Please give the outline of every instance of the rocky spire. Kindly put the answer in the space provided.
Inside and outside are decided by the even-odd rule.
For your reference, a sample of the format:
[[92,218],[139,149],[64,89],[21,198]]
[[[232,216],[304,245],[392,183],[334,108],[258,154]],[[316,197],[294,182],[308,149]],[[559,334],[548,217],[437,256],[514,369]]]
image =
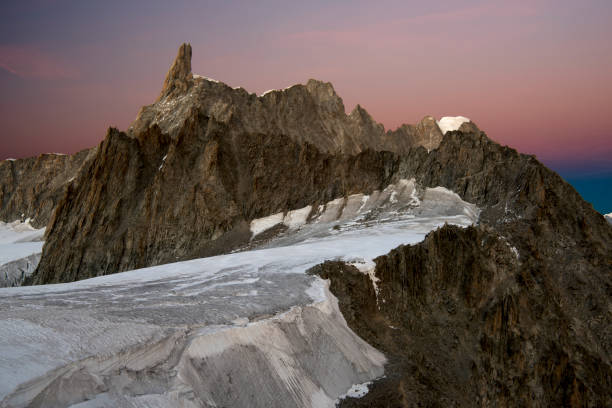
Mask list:
[[434,117],[430,116],[425,116],[420,122],[416,124],[416,132],[418,136],[418,140],[417,144],[423,146],[429,151],[430,151],[438,147],[440,144],[444,134],[439,127]]
[[165,97],[184,92],[193,84],[193,76],[191,70],[191,66],[192,50],[191,45],[187,43],[183,43],[179,49],[176,57],[166,76],[161,94],[158,99],[159,100]]

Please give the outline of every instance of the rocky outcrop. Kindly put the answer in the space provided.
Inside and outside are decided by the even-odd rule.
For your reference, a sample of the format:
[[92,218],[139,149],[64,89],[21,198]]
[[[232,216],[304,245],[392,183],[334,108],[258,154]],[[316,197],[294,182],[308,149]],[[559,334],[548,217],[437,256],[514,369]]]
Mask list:
[[0,161],[0,221],[9,222],[30,218],[32,225],[38,228],[46,226],[54,209],[63,196],[67,184],[74,179],[80,168],[91,153],[91,148],[72,155],[52,154],[43,154],[33,158]]
[[494,143],[481,132],[470,132],[464,129],[446,134],[439,148],[428,153],[417,148],[401,158],[397,174],[414,178],[423,185],[441,185],[458,193],[464,200],[476,203],[482,209],[478,228],[445,227],[429,235],[424,242],[415,246],[403,246],[376,260],[377,295],[371,287],[370,279],[344,264],[325,264],[316,272],[332,281],[331,286],[351,327],[374,346],[385,352],[390,362],[386,369],[386,378],[374,384],[369,394],[362,400],[345,400],[342,406],[607,406],[611,404],[609,389],[612,384],[611,352],[612,322],[608,311],[612,292],[612,230],[601,216],[569,185],[535,159]]
[[423,146],[430,150],[437,147],[443,135],[433,118],[427,117],[416,126],[404,125],[393,131],[386,131],[359,104],[350,115],[346,114],[343,102],[330,83],[311,79],[304,85],[295,85],[283,90],[271,90],[260,96],[252,94],[241,88],[232,88],[225,84],[191,73],[191,45],[183,44],[179,50],[177,57],[169,71],[160,98],[152,105],[143,107],[127,133],[135,138],[156,123],[164,133],[175,139],[184,124],[196,113],[212,119],[227,126],[230,137],[236,134],[266,134],[288,138],[300,144],[308,143],[327,153],[356,154],[368,149],[378,151],[385,150],[403,153],[413,146]]
[[162,90],[158,100],[165,98],[172,97],[185,93],[193,84],[193,76],[191,70],[192,49],[190,44],[182,44],[173,63],[166,76]]
[[393,173],[394,157],[391,153],[367,151],[355,156],[333,155],[321,152],[310,144],[299,144],[280,136],[257,134],[243,134],[230,137],[226,126],[213,119],[197,115],[193,118],[176,138],[165,136],[156,125],[135,139],[115,130],[110,130],[94,158],[82,170],[79,176],[82,181],[69,188],[49,225],[43,256],[35,276],[35,283],[65,282],[152,265],[228,252],[250,239],[249,221],[266,215],[328,201],[351,193],[385,188]]
[[484,226],[463,228],[446,226],[429,234],[423,243],[412,246],[401,246],[376,260],[377,293],[373,287],[369,277],[351,266],[340,262],[326,262],[312,271],[331,281],[331,290],[339,298],[341,310],[351,328],[371,344],[385,353],[389,360],[384,378],[374,383],[365,398],[343,400],[342,407],[477,406],[609,406],[612,402],[609,390],[612,386],[612,365],[610,360],[612,327],[608,310],[610,294],[610,268],[590,268],[589,272],[564,268],[548,269],[551,265],[541,258],[538,268],[492,228]]

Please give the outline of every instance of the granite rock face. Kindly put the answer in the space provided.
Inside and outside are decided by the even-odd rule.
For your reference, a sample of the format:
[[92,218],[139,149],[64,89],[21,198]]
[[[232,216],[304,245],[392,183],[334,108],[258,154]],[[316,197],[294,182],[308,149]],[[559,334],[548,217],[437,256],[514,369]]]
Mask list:
[[45,154],[32,158],[0,161],[0,221],[9,222],[30,218],[32,225],[38,228],[46,226],[55,208],[63,197],[67,184],[74,179],[80,168],[95,149],[88,149],[72,155],[52,154]]
[[432,117],[428,117],[415,126],[405,125],[394,131],[386,131],[359,105],[349,116],[345,113],[343,103],[330,84],[315,80],[280,91],[274,91],[258,96],[191,73],[191,47],[184,43],[168,73],[159,99],[152,105],[142,108],[136,120],[126,133],[111,129],[59,204],[47,230],[48,238],[40,264],[30,283],[66,282],[125,270],[226,252],[246,243],[250,238],[249,223],[252,219],[328,201],[348,194],[366,192],[386,187],[397,170],[399,156],[421,146],[436,148],[443,136]]
[[374,289],[368,276],[341,262],[326,262],[311,271],[331,280],[331,290],[339,298],[341,310],[351,328],[369,343],[385,353],[389,360],[384,378],[374,382],[365,398],[343,400],[341,407],[481,406],[584,407],[610,406],[612,399],[609,391],[612,386],[612,366],[610,361],[612,326],[608,310],[610,302],[610,269],[590,267],[587,273],[563,268],[547,269],[548,262],[539,259],[539,270],[533,268],[535,264],[510,245],[507,239],[488,226],[467,227],[446,226],[429,234],[424,242],[411,246],[402,246],[375,260],[378,293]]
[[[351,157],[322,153],[312,145],[295,143],[282,137],[262,134],[245,134],[228,137],[226,126],[206,117],[196,116],[175,139],[164,135],[156,125],[136,139],[112,129],[100,146],[97,155],[81,170],[78,188],[70,187],[48,226],[47,238],[42,258],[34,278],[35,283],[65,282],[147,266],[223,253],[248,242],[251,236],[249,225],[250,220],[286,210],[329,201],[339,196],[386,187],[393,173],[394,157],[391,153],[367,151]],[[66,237],[71,237],[68,247]]]
[[191,66],[192,50],[190,44],[182,44],[173,63],[166,76],[162,90],[158,100],[169,97],[185,93],[193,83],[193,75],[191,71]]
[[324,263],[316,272],[332,281],[331,290],[340,300],[341,308],[351,328],[388,356],[387,378],[377,382],[363,400],[345,400],[342,406],[572,406],[608,406],[612,403],[609,390],[612,385],[612,335],[609,308],[612,291],[612,228],[573,188],[535,159],[494,143],[481,132],[448,132],[439,147],[428,154],[422,149],[416,149],[400,159],[397,174],[414,178],[423,185],[441,185],[458,193],[464,200],[475,203],[481,208],[479,226],[462,229],[448,226],[431,233],[422,244],[401,247],[376,260],[377,295],[367,277],[360,276],[347,264]]
[[426,117],[418,125],[404,125],[393,131],[387,131],[378,123],[359,105],[347,116],[343,102],[330,83],[311,79],[304,85],[295,85],[283,90],[271,90],[260,96],[252,94],[241,88],[232,88],[225,84],[191,73],[191,46],[182,44],[176,59],[169,71],[160,97],[154,104],[143,107],[127,133],[134,138],[157,123],[161,131],[173,138],[177,137],[185,123],[197,113],[227,126],[228,138],[238,134],[264,134],[288,138],[299,144],[308,143],[327,153],[356,154],[368,149],[378,151],[384,150],[402,153],[415,146],[425,146],[429,151],[439,144],[442,134],[432,117]]

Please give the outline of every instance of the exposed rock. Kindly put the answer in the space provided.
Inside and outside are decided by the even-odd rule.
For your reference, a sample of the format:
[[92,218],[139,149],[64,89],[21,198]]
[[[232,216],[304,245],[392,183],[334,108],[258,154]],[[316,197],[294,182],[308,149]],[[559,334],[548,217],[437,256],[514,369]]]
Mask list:
[[197,115],[187,124],[176,138],[165,136],[156,125],[136,139],[112,129],[99,147],[96,157],[85,165],[79,176],[83,181],[69,188],[49,225],[44,253],[35,276],[35,283],[65,282],[152,265],[228,252],[250,239],[249,221],[253,219],[287,210],[324,202],[352,193],[385,188],[394,170],[392,153],[367,151],[355,156],[333,155],[321,152],[310,144],[298,144],[285,137],[259,134],[241,134],[230,137],[226,126],[213,119]]
[[173,63],[167,74],[161,93],[158,100],[169,97],[174,97],[186,93],[188,89],[193,83],[193,76],[191,70],[192,49],[190,44],[183,43],[180,47]]
[[134,138],[157,123],[162,132],[175,139],[185,124],[196,114],[210,118],[227,126],[228,138],[240,134],[263,134],[288,138],[299,144],[310,143],[323,152],[334,153],[356,154],[365,150],[385,150],[402,153],[415,146],[423,146],[430,150],[438,146],[442,135],[434,119],[428,116],[416,126],[404,125],[393,131],[386,131],[359,104],[350,115],[346,114],[343,102],[330,83],[311,79],[304,85],[296,85],[283,90],[271,90],[260,96],[250,94],[242,88],[232,88],[220,82],[191,73],[191,46],[184,44],[180,49],[176,59],[169,72],[160,97],[153,105],[143,107],[128,132]]
[[54,209],[63,196],[66,186],[76,175],[82,165],[93,150],[87,149],[73,155],[51,154],[43,154],[33,158],[0,161],[0,220],[6,222],[30,218],[32,224],[38,228],[46,226]]
[[402,246],[375,260],[378,296],[374,291],[368,276],[341,262],[326,262],[312,271],[331,280],[331,290],[339,299],[341,310],[351,328],[375,347],[386,353],[389,360],[384,378],[374,383],[365,398],[344,400],[341,407],[482,406],[610,406],[612,382],[611,350],[612,326],[608,309],[610,296],[610,268],[596,269],[591,264],[589,273],[564,268],[548,269],[550,260],[539,260],[537,269],[492,228],[483,226],[463,228],[446,226],[426,236],[425,242],[411,246]]

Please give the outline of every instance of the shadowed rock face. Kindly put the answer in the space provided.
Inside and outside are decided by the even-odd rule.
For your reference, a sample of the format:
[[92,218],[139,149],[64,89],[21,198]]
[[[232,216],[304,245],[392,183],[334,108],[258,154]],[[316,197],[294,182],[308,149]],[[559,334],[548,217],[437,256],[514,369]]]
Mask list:
[[0,220],[6,222],[30,218],[32,225],[38,228],[46,226],[55,207],[63,197],[66,186],[75,176],[80,168],[87,158],[95,149],[88,149],[72,155],[52,154],[43,154],[34,158],[0,161]]
[[226,127],[209,118],[196,116],[174,140],[164,134],[155,126],[135,139],[112,129],[99,148],[96,157],[83,168],[78,188],[69,188],[49,225],[43,257],[35,276],[35,283],[65,282],[152,265],[227,252],[250,239],[249,220],[315,203],[323,203],[350,193],[385,188],[394,172],[395,157],[389,152],[367,152],[348,157],[322,153],[309,144],[298,144],[279,136],[245,134],[228,137]]
[[[386,378],[376,381],[365,398],[344,400],[341,407],[480,406],[547,406],[590,407],[609,406],[612,402],[609,391],[612,386],[611,343],[610,319],[608,311],[610,294],[610,269],[591,269],[588,275],[566,269],[539,271],[493,229],[485,226],[463,228],[446,226],[429,234],[423,243],[411,246],[401,246],[376,260],[377,296],[368,277],[349,265],[339,262],[326,262],[311,271],[331,280],[331,290],[339,299],[341,310],[351,328],[369,343],[385,353],[389,360],[385,370]],[[540,259],[539,264],[543,270],[548,263]]]
[[418,149],[401,159],[398,172],[425,185],[443,185],[482,208],[479,227],[464,230],[449,226],[431,233],[421,245],[400,247],[375,261],[379,292],[378,298],[363,284],[370,284],[344,264],[325,264],[318,273],[332,280],[331,291],[339,297],[345,316],[362,316],[348,321],[352,329],[388,355],[387,378],[375,384],[368,396],[361,400],[346,400],[343,406],[539,406],[609,406],[612,382],[610,297],[612,293],[612,230],[602,217],[557,175],[532,158],[493,143],[481,133],[450,132],[446,134],[439,148],[427,154]]

